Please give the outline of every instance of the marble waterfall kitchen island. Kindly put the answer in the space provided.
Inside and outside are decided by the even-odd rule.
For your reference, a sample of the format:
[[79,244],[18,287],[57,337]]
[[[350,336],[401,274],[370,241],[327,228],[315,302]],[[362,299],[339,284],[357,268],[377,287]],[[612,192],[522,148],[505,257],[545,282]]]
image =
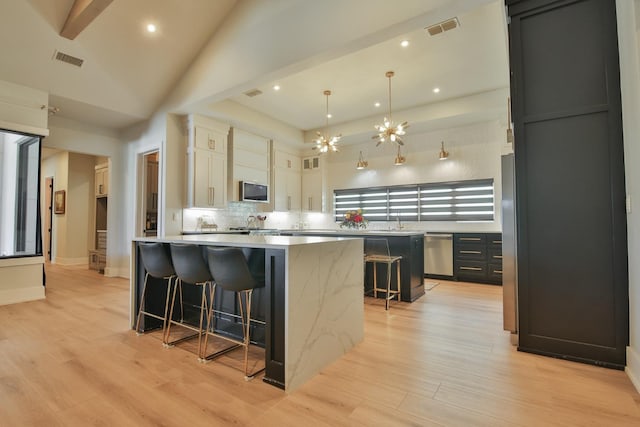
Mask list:
[[[203,246],[238,247],[264,261],[263,268],[265,284],[256,313],[263,313],[264,321],[263,339],[266,365],[264,381],[288,391],[293,391],[329,364],[343,355],[363,339],[364,331],[363,277],[363,240],[359,238],[345,238],[297,236],[243,235],[215,234],[211,235],[192,235],[161,238],[137,238],[132,241],[131,274],[131,325],[133,329],[139,305],[145,272],[140,260],[138,246],[139,242],[160,242],[166,245],[169,252],[169,243],[193,244]],[[166,294],[166,285],[154,286],[148,284],[146,307],[162,313]],[[157,328],[159,322],[151,318],[142,326],[145,330]]]

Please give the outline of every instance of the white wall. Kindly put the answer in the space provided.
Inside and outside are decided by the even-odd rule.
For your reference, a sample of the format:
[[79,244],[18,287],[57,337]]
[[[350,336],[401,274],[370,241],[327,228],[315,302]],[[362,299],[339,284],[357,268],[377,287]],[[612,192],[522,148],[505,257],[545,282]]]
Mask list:
[[627,195],[631,199],[632,205],[627,217],[628,239],[629,287],[629,345],[627,349],[627,364],[626,371],[636,388],[640,391],[640,203],[640,172],[634,165],[640,164],[640,148],[637,143],[640,138],[640,124],[638,120],[640,116],[640,66],[639,59],[640,37],[640,0],[616,0],[617,11],[621,76],[621,90],[622,96],[626,186]]
[[95,169],[94,165],[95,161],[94,156],[75,153],[69,153],[67,197],[67,208],[65,213],[68,223],[67,234],[65,238],[65,246],[66,264],[88,264],[88,250],[93,247],[93,228],[95,213],[95,200],[94,189]]

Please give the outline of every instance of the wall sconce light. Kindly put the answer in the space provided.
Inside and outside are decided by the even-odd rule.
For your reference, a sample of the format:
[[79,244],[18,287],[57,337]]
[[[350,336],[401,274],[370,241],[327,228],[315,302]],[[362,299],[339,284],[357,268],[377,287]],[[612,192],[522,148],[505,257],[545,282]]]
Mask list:
[[402,146],[398,145],[397,155],[395,159],[394,164],[396,166],[400,166],[405,164],[406,160],[406,158],[405,157],[401,155],[401,147]]
[[444,160],[448,159],[449,153],[448,151],[445,151],[444,147],[444,143],[442,140],[441,145],[441,149],[439,155],[439,160]]
[[362,170],[368,167],[368,161],[364,160],[364,158],[362,152],[363,151],[360,151],[359,156],[359,158],[357,162],[356,169],[361,170]]

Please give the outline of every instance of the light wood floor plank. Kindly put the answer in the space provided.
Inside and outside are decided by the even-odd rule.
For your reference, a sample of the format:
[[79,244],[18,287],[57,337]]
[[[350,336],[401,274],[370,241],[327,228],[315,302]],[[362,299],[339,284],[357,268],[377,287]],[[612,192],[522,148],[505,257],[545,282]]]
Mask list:
[[[158,331],[139,337],[128,326],[129,281],[106,277],[82,268],[47,265],[47,300],[0,307],[0,426],[159,426],[391,426],[640,426],[640,397],[623,372],[517,352],[502,329],[501,287],[443,281],[414,303],[394,303],[388,312],[380,301],[365,298],[365,340],[294,393],[287,394],[259,380],[244,381],[241,371],[240,351],[206,364],[197,363],[193,342],[169,349],[162,348]],[[264,358],[261,349],[252,349],[253,363]]]

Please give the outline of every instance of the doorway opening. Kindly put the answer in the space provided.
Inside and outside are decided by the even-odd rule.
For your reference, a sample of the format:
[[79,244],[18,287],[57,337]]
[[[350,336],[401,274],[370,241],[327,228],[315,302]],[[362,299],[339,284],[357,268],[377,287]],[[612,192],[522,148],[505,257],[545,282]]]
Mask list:
[[142,190],[143,197],[141,198],[142,204],[140,211],[143,217],[142,226],[142,236],[149,237],[153,237],[158,235],[158,206],[159,160],[159,150],[155,150],[142,155]]

